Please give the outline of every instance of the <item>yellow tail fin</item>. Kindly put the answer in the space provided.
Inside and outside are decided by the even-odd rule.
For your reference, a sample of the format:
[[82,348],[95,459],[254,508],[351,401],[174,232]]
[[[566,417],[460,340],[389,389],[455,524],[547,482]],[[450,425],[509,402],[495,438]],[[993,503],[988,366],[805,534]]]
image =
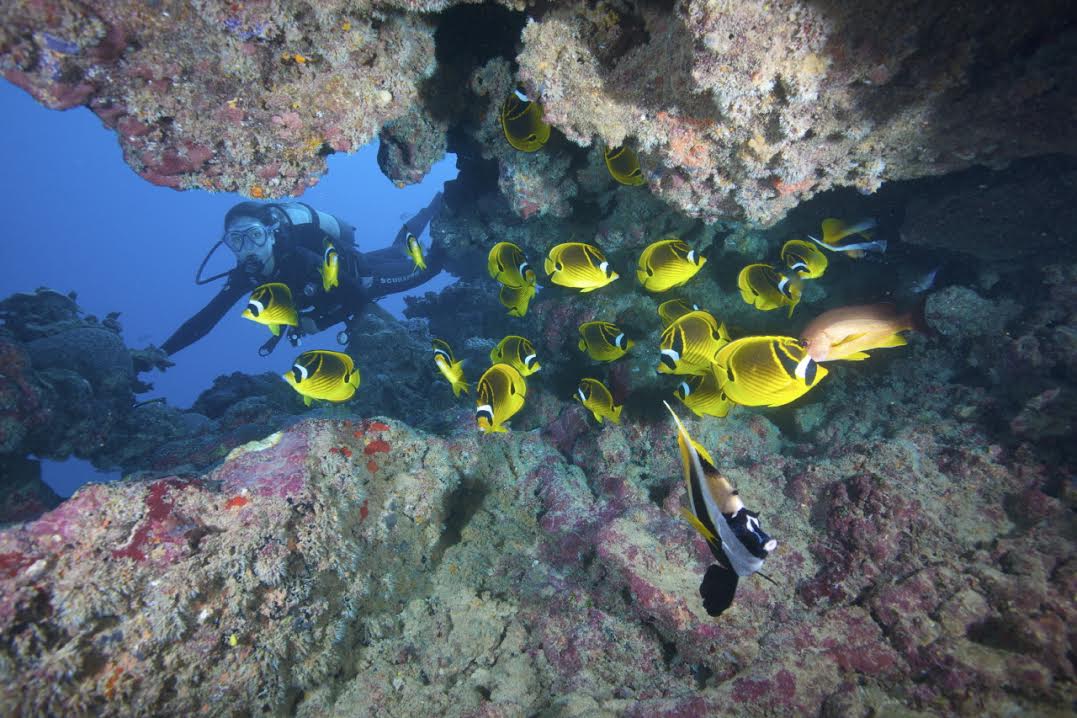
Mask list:
[[706,528],[703,524],[691,511],[682,506],[680,510],[683,517],[709,542],[718,543],[717,537]]

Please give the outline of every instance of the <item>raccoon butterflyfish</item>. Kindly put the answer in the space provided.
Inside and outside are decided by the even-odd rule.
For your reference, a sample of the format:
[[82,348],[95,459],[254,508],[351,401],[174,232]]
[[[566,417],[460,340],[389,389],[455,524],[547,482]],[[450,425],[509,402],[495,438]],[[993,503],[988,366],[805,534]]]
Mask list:
[[637,277],[641,285],[650,292],[663,292],[683,285],[698,273],[707,260],[684,242],[674,237],[670,237],[655,242],[644,249],[640,257],[637,269]]
[[926,333],[930,333],[923,316],[923,301],[914,309],[907,312],[899,312],[895,305],[886,303],[845,307],[826,311],[808,324],[800,336],[806,346],[808,355],[816,362],[840,360],[862,360],[868,358],[867,350],[903,346],[907,343],[901,332],[916,330]]
[[490,367],[481,377],[477,386],[477,395],[476,422],[480,431],[492,433],[507,432],[508,428],[504,424],[524,406],[526,393],[526,383],[518,371],[508,364],[498,363]]
[[681,402],[698,416],[708,415],[718,417],[725,417],[732,408],[733,404],[721,389],[713,366],[701,376],[690,376],[685,378],[673,393]]
[[298,326],[298,317],[291,291],[285,283],[275,283],[261,284],[253,290],[246,307],[241,316],[267,326],[274,336],[280,335],[281,326]]
[[469,387],[465,380],[463,372],[463,362],[455,360],[451,347],[447,342],[441,339],[433,339],[432,344],[435,365],[446,380],[450,383],[454,396],[459,397],[461,392],[468,393]]
[[885,253],[888,243],[884,240],[871,240],[872,231],[877,225],[876,220],[868,218],[852,225],[848,225],[840,219],[830,218],[822,220],[822,240],[809,235],[809,239],[828,250],[846,253],[849,257],[860,258],[868,252]]
[[606,166],[611,176],[618,182],[624,185],[634,186],[643,185],[645,181],[638,156],[632,149],[626,146],[615,148],[606,148],[604,155]]
[[557,245],[551,249],[544,263],[544,267],[552,282],[561,286],[578,289],[582,292],[589,292],[604,286],[619,278],[619,274],[614,271],[600,250],[592,245],[576,242],[570,242]]
[[501,341],[490,353],[491,363],[503,363],[508,364],[517,370],[522,376],[526,377],[540,370],[541,366],[537,358],[537,353],[532,343],[522,336],[511,335],[504,337]]
[[601,381],[591,378],[584,378],[579,383],[574,398],[593,414],[597,422],[601,424],[606,417],[615,423],[619,423],[623,405],[614,405],[613,398],[609,390]]
[[825,254],[814,244],[803,240],[794,239],[786,242],[782,247],[780,257],[786,268],[795,273],[803,279],[814,279],[822,276],[828,265],[828,260]]
[[660,362],[658,368],[659,373],[702,376],[709,371],[720,349],[729,343],[730,338],[724,324],[719,325],[716,319],[707,312],[699,310],[687,313],[671,323],[663,330],[660,341]]
[[525,284],[520,287],[511,287],[503,284],[499,292],[499,301],[509,310],[508,313],[511,316],[523,317],[526,313],[530,302],[536,292],[535,284]]
[[717,562],[707,569],[699,590],[705,609],[710,616],[718,616],[732,605],[739,579],[760,571],[765,561],[777,547],[777,541],[761,529],[758,513],[748,511],[730,481],[720,473],[708,452],[692,438],[668,402],[664,402],[677,424],[677,438],[690,507],[681,509],[683,515],[705,540]]
[[491,277],[496,281],[507,287],[517,288],[536,284],[536,275],[526,260],[522,251],[518,246],[510,242],[504,241],[495,244],[488,254],[488,270]]
[[666,300],[658,306],[657,312],[662,321],[664,326],[667,326],[678,318],[693,311],[699,311],[700,307],[695,304],[691,304],[684,300],[680,299]]
[[517,90],[505,99],[500,109],[500,121],[505,136],[510,145],[516,149],[526,152],[534,152],[543,146],[549,138],[551,130],[550,125],[543,120],[543,110],[541,104],[532,100],[522,90]]
[[772,336],[752,336],[736,340],[723,347],[716,358],[716,374],[720,387],[732,402],[747,406],[778,406],[792,402],[817,385],[828,373],[826,368],[812,360],[802,342],[792,337]]
[[738,276],[738,286],[744,301],[762,311],[769,311],[788,305],[790,317],[800,300],[802,289],[799,276],[793,273],[789,277],[777,271],[769,264],[750,264],[743,268]]
[[417,237],[409,231],[406,236],[405,245],[405,250],[407,254],[412,260],[415,266],[418,270],[424,270],[427,268],[423,254],[422,247]]
[[621,358],[634,345],[634,341],[627,338],[623,330],[611,323],[602,321],[591,321],[579,325],[578,330],[581,337],[578,344],[580,351],[585,351],[594,361],[609,362]]
[[314,399],[336,402],[342,402],[351,398],[360,384],[360,375],[351,357],[344,353],[326,350],[313,350],[302,353],[294,362],[291,370],[282,376],[302,397],[308,407]]
[[328,292],[339,285],[339,255],[334,245],[327,239],[323,241],[323,261],[321,269],[323,291]]

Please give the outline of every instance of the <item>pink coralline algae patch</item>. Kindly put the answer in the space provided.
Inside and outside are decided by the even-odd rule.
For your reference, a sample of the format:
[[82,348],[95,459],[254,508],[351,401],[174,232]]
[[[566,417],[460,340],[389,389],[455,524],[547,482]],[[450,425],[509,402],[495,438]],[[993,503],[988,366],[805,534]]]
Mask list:
[[7,578],[11,578],[18,574],[21,570],[33,563],[35,559],[18,552],[8,552],[4,553],[0,553],[0,576]]
[[246,451],[220,467],[213,476],[223,484],[222,491],[229,494],[241,494],[245,488],[249,494],[283,498],[298,496],[304,489],[307,473],[306,463],[309,453],[309,441],[305,431],[289,431],[282,435],[279,442],[265,449]]
[[193,523],[173,515],[175,500],[173,492],[185,489],[192,484],[174,478],[158,480],[151,485],[145,499],[146,511],[125,546],[112,551],[113,558],[129,558],[140,562],[146,559],[145,548],[147,544],[187,544],[186,531],[193,527]]

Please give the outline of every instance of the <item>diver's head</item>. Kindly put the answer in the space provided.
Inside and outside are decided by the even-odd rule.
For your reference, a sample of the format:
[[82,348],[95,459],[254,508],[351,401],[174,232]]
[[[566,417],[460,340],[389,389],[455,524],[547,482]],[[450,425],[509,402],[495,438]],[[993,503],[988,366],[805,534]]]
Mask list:
[[275,216],[271,207],[251,202],[242,202],[233,207],[225,216],[223,242],[235,254],[238,266],[243,266],[250,272],[264,277],[270,275],[274,268],[274,256],[273,251],[280,222]]

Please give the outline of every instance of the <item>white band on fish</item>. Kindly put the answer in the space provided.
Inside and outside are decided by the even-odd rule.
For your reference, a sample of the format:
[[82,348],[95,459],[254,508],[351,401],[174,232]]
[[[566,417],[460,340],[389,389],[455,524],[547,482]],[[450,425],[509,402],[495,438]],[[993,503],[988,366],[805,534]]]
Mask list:
[[805,380],[808,369],[812,361],[811,356],[807,355],[799,361],[794,372],[796,377],[801,380]]

